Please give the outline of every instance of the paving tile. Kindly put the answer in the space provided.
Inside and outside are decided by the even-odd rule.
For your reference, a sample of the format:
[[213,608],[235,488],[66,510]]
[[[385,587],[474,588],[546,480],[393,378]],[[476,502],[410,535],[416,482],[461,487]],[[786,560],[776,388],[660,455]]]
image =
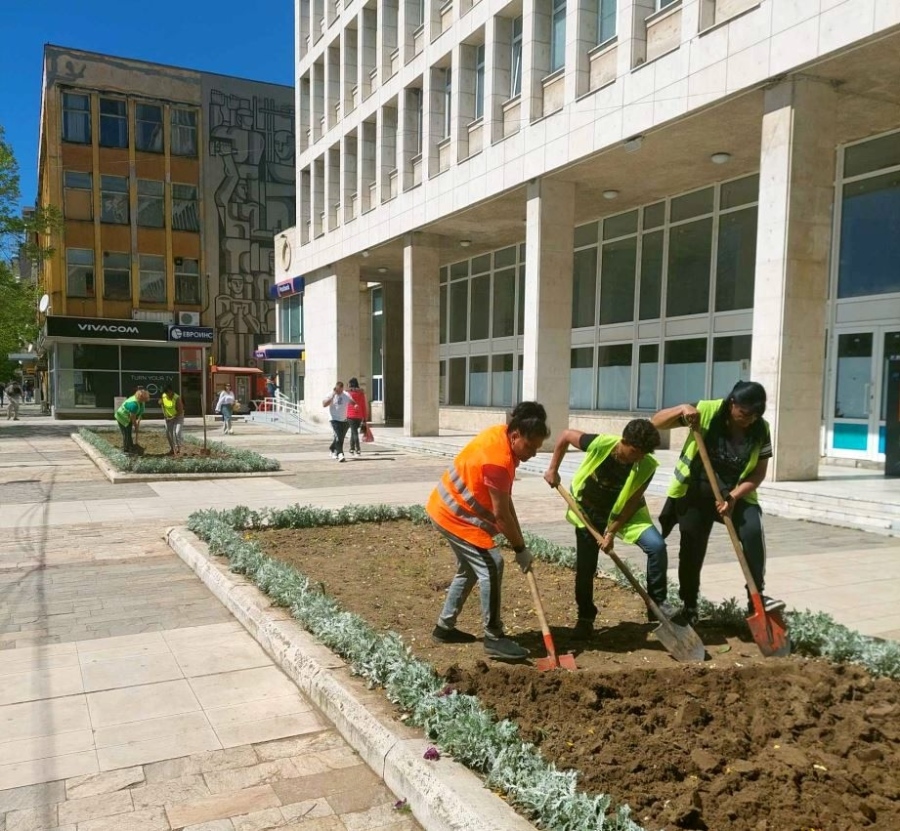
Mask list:
[[290,695],[263,699],[224,707],[207,708],[206,712],[212,725],[216,728],[221,727],[225,728],[248,722],[312,712],[314,708],[297,689]]
[[135,766],[89,776],[72,777],[65,782],[67,798],[72,799],[82,798],[115,792],[146,781],[142,766]]
[[66,797],[65,783],[61,781],[53,781],[45,783],[14,787],[0,791],[0,815],[16,810],[21,810],[64,801]]
[[67,801],[59,804],[59,820],[61,824],[72,823],[80,823],[87,820],[133,812],[133,802],[129,789],[112,793],[96,795]]
[[89,729],[85,729],[23,739],[0,743],[0,759],[5,764],[10,764],[67,755],[80,752],[94,750],[93,732]]
[[0,653],[0,679],[10,676],[27,672],[77,666],[78,660],[76,653],[63,653],[56,655],[43,655],[39,657],[23,658],[12,660],[20,650],[9,650],[10,656]]
[[231,819],[221,819],[189,826],[186,826],[182,831],[234,831],[235,827]]
[[237,816],[280,806],[280,801],[270,785],[262,785],[231,794],[219,795],[166,807],[166,812],[172,828],[180,828],[184,826]]
[[240,816],[234,817],[231,821],[235,831],[269,831],[269,829],[282,828],[285,823],[285,819],[280,808],[276,807]]
[[191,644],[204,643],[212,643],[221,638],[230,636],[236,633],[246,633],[246,629],[237,621],[232,619],[227,622],[190,627],[182,627],[165,632],[163,636],[171,648],[191,648]]
[[229,726],[215,728],[223,747],[233,747],[238,745],[249,744],[311,732],[319,732],[327,725],[317,713],[310,712],[236,724]]
[[172,681],[108,691],[89,693],[86,697],[90,712],[91,721],[95,728],[107,727],[136,721],[200,711],[200,704],[186,680]]
[[6,831],[41,831],[58,826],[58,815],[57,806],[54,804],[10,812],[5,816],[6,826]]
[[160,806],[130,813],[94,819],[78,823],[77,827],[78,831],[169,831],[170,826],[164,811]]
[[353,790],[378,784],[380,781],[364,763],[352,768],[326,772],[282,781],[272,784],[283,804],[288,804],[330,795]]
[[212,644],[190,650],[172,647],[179,666],[186,677],[208,675],[258,667],[271,666],[272,661],[261,648],[248,634],[235,642]]
[[298,689],[276,666],[270,666],[192,678],[188,681],[204,709],[229,706],[269,698],[294,694]]
[[57,756],[8,764],[0,764],[0,790],[64,779],[74,776],[95,773],[99,771],[96,751],[91,751],[76,753],[64,756]]
[[158,783],[145,785],[131,789],[131,793],[136,810],[156,806],[163,806],[191,801],[210,796],[211,792],[203,777],[199,775],[193,775]]
[[332,815],[323,817],[310,819],[304,819],[297,823],[291,823],[278,831],[347,831],[346,827],[342,821],[336,816]]
[[267,784],[285,779],[295,778],[300,774],[290,759],[280,759],[276,761],[260,763],[252,766],[207,773],[203,776],[211,793],[218,794],[230,792],[258,785]]
[[84,691],[80,668],[72,666],[18,674],[5,677],[0,685],[0,706],[14,703],[74,695]]
[[[158,642],[150,642],[140,646],[129,646],[105,648],[92,651],[85,651],[79,650],[79,663],[83,666],[108,661],[115,661],[125,658],[164,654],[170,654],[169,646],[160,638]],[[80,641],[79,646],[91,643],[91,641]],[[108,638],[100,638],[96,642],[108,641]],[[146,635],[159,635],[159,632],[151,632]]]
[[371,809],[388,803],[393,807],[394,800],[389,790],[381,782],[330,795],[326,798],[333,811],[339,815],[358,812],[365,812]]
[[282,814],[287,822],[294,823],[301,821],[306,821],[333,815],[334,811],[326,798],[322,797],[283,805],[281,809]]
[[153,654],[128,657],[82,665],[81,670],[84,681],[85,691],[89,692],[150,684],[178,679],[182,677],[182,672],[172,654]]
[[97,748],[97,753],[100,769],[104,771],[122,767],[153,762],[189,754],[195,752],[220,748],[221,744],[211,728],[207,727],[180,733],[176,735],[160,736],[151,739]]
[[219,770],[255,765],[259,760],[252,747],[246,745],[222,750],[215,750],[198,753],[183,757],[162,761],[144,766],[145,776],[148,783],[162,782],[171,779]]
[[0,760],[4,759],[2,747],[4,742],[91,728],[91,724],[86,697],[81,695],[6,705],[0,708]]
[[309,753],[315,753],[347,746],[344,740],[332,727],[317,733],[266,742],[254,745],[254,749],[261,760],[265,761],[279,758],[299,756]]
[[369,831],[376,828],[381,828],[395,824],[398,819],[397,811],[393,808],[393,804],[387,802],[362,811],[341,814],[340,818],[347,831]]
[[[184,733],[206,729],[210,726],[203,711],[194,712],[137,721],[96,729],[94,733],[96,748],[104,748],[161,738],[171,737],[175,739]],[[170,758],[188,754],[174,753]]]

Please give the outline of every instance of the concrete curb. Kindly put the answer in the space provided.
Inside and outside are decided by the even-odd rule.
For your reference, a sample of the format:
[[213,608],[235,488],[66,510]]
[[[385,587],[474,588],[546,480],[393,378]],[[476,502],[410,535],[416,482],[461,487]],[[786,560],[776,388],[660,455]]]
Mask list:
[[120,471],[96,448],[88,443],[76,433],[71,433],[70,437],[108,479],[112,484],[120,484],[136,482],[173,481],[267,477],[291,475],[291,471],[279,470],[273,471],[205,473],[201,472],[192,473],[167,473],[151,474]]
[[379,691],[369,690],[361,678],[351,675],[346,663],[293,620],[286,610],[273,607],[268,598],[247,579],[232,573],[210,555],[207,546],[185,527],[172,527],[165,534],[166,541],[304,693],[315,704],[395,795],[406,799],[417,821],[428,831],[536,831],[534,827],[497,796],[486,789],[478,776],[446,756],[436,763],[422,759],[428,744],[419,731],[404,726],[396,720],[392,706]]

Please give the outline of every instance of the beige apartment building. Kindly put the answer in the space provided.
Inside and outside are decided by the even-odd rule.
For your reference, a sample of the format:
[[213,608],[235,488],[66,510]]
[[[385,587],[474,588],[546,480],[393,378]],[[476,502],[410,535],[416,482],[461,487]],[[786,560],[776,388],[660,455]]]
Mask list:
[[900,352],[900,3],[894,0],[343,0],[296,0],[296,225],[276,236],[277,282],[301,281],[306,383],[310,417],[336,379],[357,375],[368,387],[375,414],[403,424],[410,436],[485,426],[519,400],[537,399],[546,404],[553,429],[613,430],[630,418],[671,404],[724,395],[738,378],[760,380],[769,392],[776,480],[815,478],[822,455],[876,465],[884,459],[889,357]]

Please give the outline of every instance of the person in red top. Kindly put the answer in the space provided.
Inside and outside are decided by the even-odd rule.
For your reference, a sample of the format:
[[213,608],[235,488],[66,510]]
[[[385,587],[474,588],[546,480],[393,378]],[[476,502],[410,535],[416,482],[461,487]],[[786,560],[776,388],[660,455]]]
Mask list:
[[350,426],[350,446],[349,451],[350,455],[361,455],[360,442],[360,430],[365,434],[368,408],[365,392],[360,387],[357,377],[352,377],[349,381],[348,393],[352,401],[347,408],[347,416]]
[[533,457],[550,434],[544,406],[536,402],[522,402],[513,411],[508,425],[497,425],[484,430],[462,449],[429,498],[426,511],[455,554],[458,566],[432,637],[440,643],[466,643],[476,641],[475,636],[457,629],[456,622],[463,605],[477,582],[479,587],[484,633],[484,645],[487,656],[502,660],[523,660],[529,651],[505,636],[500,616],[501,590],[504,562],[501,551],[494,543],[494,536],[502,533],[513,547],[518,565],[524,573],[530,569],[532,556],[525,543],[511,497],[512,486],[518,464]]

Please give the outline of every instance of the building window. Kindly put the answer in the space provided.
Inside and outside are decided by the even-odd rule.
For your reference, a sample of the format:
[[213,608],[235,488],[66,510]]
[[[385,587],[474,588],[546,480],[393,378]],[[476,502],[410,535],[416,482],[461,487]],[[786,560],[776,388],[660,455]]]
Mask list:
[[175,303],[185,305],[201,305],[199,261],[195,259],[176,257],[174,261],[175,269]]
[[516,273],[515,268],[508,268],[499,271],[495,271],[493,277],[492,338],[512,337],[515,333],[516,313]]
[[176,230],[199,232],[200,228],[198,196],[196,185],[172,184],[172,228]]
[[164,185],[163,181],[143,180],[138,180],[138,209],[137,221],[139,226],[160,228],[164,227]]
[[562,68],[565,64],[566,36],[566,0],[553,0],[551,26],[550,72],[552,73]]
[[303,294],[294,294],[279,301],[279,341],[286,343],[303,343]]
[[600,44],[607,42],[616,36],[616,22],[617,4],[618,0],[597,0],[597,43]]
[[101,98],[99,102],[100,114],[100,146],[104,147],[123,148],[128,148],[128,132],[127,105],[125,100]]
[[106,223],[119,224],[129,224],[129,205],[128,178],[124,177],[101,175],[101,221]]
[[512,20],[512,32],[510,64],[511,71],[510,78],[510,98],[513,98],[521,94],[522,76],[523,34],[523,19],[521,15]]
[[598,346],[597,395],[597,408],[611,410],[630,410],[632,362],[632,343],[625,344],[605,345]]
[[667,288],[666,313],[669,317],[708,313],[709,309],[710,277],[713,221],[711,217],[675,226],[670,229]]
[[490,302],[491,296],[491,277],[489,273],[473,278],[471,282],[470,301],[470,341],[489,339],[491,314]]
[[662,407],[670,407],[681,403],[698,401],[704,398],[706,386],[707,338],[701,338],[667,341],[665,345],[665,360],[663,382],[663,398]]
[[476,49],[475,76],[475,119],[483,118],[484,112],[484,106],[485,66],[485,45],[481,43]]
[[468,341],[468,300],[469,280],[461,280],[450,284],[449,334],[449,343],[456,343]]
[[657,10],[661,10],[667,7],[676,3],[680,3],[680,0],[657,0]]
[[485,355],[469,357],[469,364],[468,381],[469,387],[469,398],[468,402],[470,406],[487,406],[489,402],[489,357]]
[[658,410],[659,350],[659,343],[640,345],[638,361],[638,387],[637,408],[643,410]]
[[634,319],[634,305],[636,278],[637,250],[637,236],[631,236],[602,244],[600,279],[600,325],[629,322]]
[[162,109],[161,105],[137,104],[135,109],[136,127],[136,149],[140,151],[163,153],[163,124]]
[[643,233],[641,241],[641,259],[639,305],[639,320],[645,320],[659,319],[661,312],[661,297],[664,261],[664,230]]
[[197,115],[195,110],[190,110],[173,108],[171,112],[171,154],[181,156],[197,156],[197,127],[196,123]]
[[413,104],[416,115],[416,140],[415,147],[417,156],[423,154],[424,140],[424,118],[423,89],[414,87],[411,91],[413,98]]
[[713,357],[711,391],[711,398],[725,398],[738,380],[749,380],[752,335],[740,335],[736,336],[716,337],[713,341]]
[[104,252],[103,257],[103,297],[107,300],[130,300],[132,296],[131,286],[130,253]]
[[444,113],[443,111],[442,139],[448,138],[451,132],[452,114],[452,71],[449,67],[444,70],[443,101]]
[[88,173],[72,171],[65,171],[64,178],[64,207],[66,219],[83,220],[89,221],[93,219],[93,209],[92,174]]
[[165,258],[161,256],[147,255],[142,254],[139,258],[139,279],[140,303],[156,303],[165,304],[167,300],[165,264]]
[[371,355],[372,401],[384,401],[384,304],[383,289],[378,287],[373,289],[371,297],[371,307],[372,311],[371,324]]
[[597,247],[575,251],[573,271],[572,328],[594,327],[595,323],[596,304],[597,268]]
[[466,370],[467,360],[464,356],[460,358],[450,358],[448,364],[448,392],[447,401],[449,405],[465,405],[466,401]]
[[67,248],[66,252],[67,270],[67,296],[75,298],[93,298],[95,294],[94,273],[94,252],[90,249]]
[[62,94],[62,111],[63,123],[62,136],[64,141],[75,143],[90,144],[91,140],[91,124],[90,97],[86,95],[67,93]]
[[511,352],[504,354],[496,354],[491,357],[491,405],[497,407],[510,407],[513,403],[513,386],[515,379],[513,370],[514,364],[514,356]]
[[715,312],[752,308],[754,295],[757,227],[757,210],[756,206],[722,214],[719,219],[716,274]]
[[593,409],[593,387],[594,347],[579,347],[571,350],[570,357],[570,380],[569,405],[571,409],[582,410]]

